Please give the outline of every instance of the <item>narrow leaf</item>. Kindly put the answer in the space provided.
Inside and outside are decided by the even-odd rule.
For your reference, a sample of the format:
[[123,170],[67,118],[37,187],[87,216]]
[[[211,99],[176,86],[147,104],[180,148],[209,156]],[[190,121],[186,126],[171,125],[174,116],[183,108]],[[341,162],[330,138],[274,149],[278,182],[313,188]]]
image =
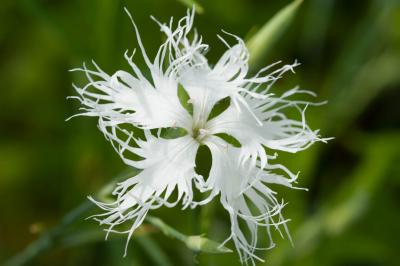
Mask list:
[[159,246],[152,238],[144,236],[136,238],[136,242],[138,242],[142,247],[154,264],[152,265],[165,266],[171,266],[173,265],[166,253],[162,250]]
[[250,58],[249,63],[251,67],[256,67],[269,51],[273,45],[285,31],[287,29],[294,17],[298,8],[302,2],[302,0],[296,0],[286,6],[277,13],[256,33],[247,41],[247,45],[250,52]]

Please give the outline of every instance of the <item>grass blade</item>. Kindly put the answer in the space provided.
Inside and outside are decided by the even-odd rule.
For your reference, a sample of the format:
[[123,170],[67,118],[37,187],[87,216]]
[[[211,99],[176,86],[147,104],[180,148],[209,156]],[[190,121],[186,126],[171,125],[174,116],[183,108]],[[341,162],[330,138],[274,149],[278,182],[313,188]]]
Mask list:
[[251,67],[256,67],[265,56],[274,44],[282,35],[288,27],[293,19],[295,14],[303,0],[296,0],[286,6],[277,13],[254,35],[248,40],[247,45],[250,52],[250,58],[249,63]]

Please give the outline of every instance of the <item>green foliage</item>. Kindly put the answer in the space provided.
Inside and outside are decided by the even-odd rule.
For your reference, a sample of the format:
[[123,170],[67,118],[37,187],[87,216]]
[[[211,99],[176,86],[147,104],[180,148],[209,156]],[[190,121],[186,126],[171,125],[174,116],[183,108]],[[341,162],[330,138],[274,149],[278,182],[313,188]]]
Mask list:
[[247,45],[250,53],[250,59],[249,63],[252,68],[254,68],[260,65],[260,63],[265,61],[264,58],[267,53],[271,50],[273,46],[286,30],[289,26],[292,21],[295,14],[303,0],[294,0],[292,3],[286,6],[274,15],[270,20],[247,41]]

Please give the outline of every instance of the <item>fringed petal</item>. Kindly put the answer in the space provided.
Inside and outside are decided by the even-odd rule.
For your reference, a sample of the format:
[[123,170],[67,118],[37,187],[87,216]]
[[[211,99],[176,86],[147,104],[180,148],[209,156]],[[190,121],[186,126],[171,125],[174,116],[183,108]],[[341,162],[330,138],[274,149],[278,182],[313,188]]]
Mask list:
[[[107,139],[111,141],[116,150],[126,163],[136,168],[141,169],[140,173],[122,182],[118,183],[112,194],[117,198],[112,204],[99,202],[92,199],[96,204],[106,212],[95,217],[102,224],[109,226],[107,232],[115,232],[114,227],[128,221],[132,223],[130,230],[126,231],[128,234],[128,242],[134,230],[142,223],[145,216],[149,210],[156,209],[162,206],[173,207],[182,202],[183,209],[191,205],[193,198],[193,194],[192,183],[203,178],[194,172],[195,162],[195,158],[199,144],[189,136],[173,139],[166,139],[155,137],[148,131],[145,132],[146,140],[135,139],[131,136],[126,136],[126,139],[121,139],[120,134],[125,135],[120,130],[103,123],[100,127]],[[128,157],[133,153],[137,154],[143,158],[142,160],[133,160]],[[174,191],[176,191],[176,196],[171,200]],[[134,142],[135,146],[131,143]]]
[[[287,220],[284,219],[281,213],[285,204],[277,200],[276,193],[270,188],[270,184],[279,184],[293,189],[292,183],[296,180],[289,177],[289,178],[269,172],[268,169],[263,169],[248,162],[244,163],[240,162],[240,149],[231,146],[227,146],[219,139],[215,137],[210,137],[205,144],[210,148],[212,156],[212,165],[210,174],[203,189],[208,187],[211,191],[210,198],[199,204],[205,203],[220,194],[220,203],[225,208],[229,215],[231,223],[231,233],[224,243],[230,240],[232,240],[236,247],[242,263],[250,263],[254,265],[256,261],[264,261],[256,254],[258,250],[271,248],[275,246],[270,229],[274,228],[281,233],[282,237],[287,236],[290,238],[286,224]],[[261,229],[269,240],[269,245],[265,248],[258,248],[258,236]]]

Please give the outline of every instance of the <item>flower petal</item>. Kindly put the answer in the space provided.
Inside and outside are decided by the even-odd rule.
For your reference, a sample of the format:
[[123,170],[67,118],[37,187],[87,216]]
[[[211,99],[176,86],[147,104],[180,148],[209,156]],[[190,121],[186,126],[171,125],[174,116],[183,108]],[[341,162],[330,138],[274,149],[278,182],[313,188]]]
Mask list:
[[[96,70],[88,70],[85,65],[80,69],[73,69],[85,72],[89,82],[84,88],[74,87],[80,96],[72,98],[78,98],[84,107],[82,108],[85,112],[79,115],[96,116],[111,120],[118,124],[121,123],[130,123],[145,129],[149,129],[167,127],[182,127],[186,129],[191,128],[192,120],[190,116],[180,103],[178,96],[178,82],[176,74],[179,68],[187,65],[190,59],[188,55],[183,54],[179,56],[170,54],[174,52],[171,47],[171,40],[169,39],[161,45],[153,62],[151,62],[144,48],[138,29],[129,12],[125,9],[132,21],[135,31],[140,50],[148,68],[151,76],[150,81],[146,78],[136,64],[132,61],[135,51],[130,57],[126,51],[125,57],[133,71],[133,75],[127,72],[121,70],[116,72],[110,76],[102,70],[94,63]],[[177,29],[178,32],[183,29]]]
[[153,74],[153,80],[158,82],[156,87],[147,80],[137,68],[133,62],[131,57],[125,56],[135,72],[136,77],[127,72],[119,70],[110,76],[98,68],[94,71],[84,68],[79,70],[84,71],[87,75],[89,82],[84,88],[74,87],[78,93],[80,101],[84,107],[84,112],[80,115],[96,116],[113,121],[117,124],[128,123],[147,129],[167,127],[177,127],[190,128],[192,120],[190,116],[180,103],[177,94],[178,85],[173,77],[166,76],[159,72]]
[[[92,199],[99,207],[107,212],[97,215],[97,219],[101,224],[105,224],[109,226],[108,232],[114,232],[113,228],[118,225],[127,221],[132,221],[132,227],[127,231],[123,233],[129,233],[128,242],[134,230],[142,223],[145,216],[149,210],[158,208],[162,206],[173,207],[182,202],[184,208],[190,205],[193,199],[192,182],[203,179],[194,172],[195,163],[195,158],[199,144],[189,136],[186,136],[174,139],[164,139],[153,136],[149,131],[146,131],[146,140],[133,140],[139,146],[134,148],[131,143],[133,139],[130,135],[127,140],[122,140],[117,133],[117,128],[104,124],[99,126],[111,142],[125,162],[132,166],[142,170],[139,174],[119,183],[113,193],[117,198],[115,202],[110,204],[96,201]],[[135,161],[128,158],[129,153],[135,153],[143,158],[143,160]],[[177,191],[177,197],[171,202],[170,197],[174,191]]]
[[180,74],[179,72],[180,81],[190,97],[194,108],[193,116],[195,121],[200,124],[204,125],[208,118],[213,107],[217,102],[226,97],[231,97],[235,103],[237,99],[242,97],[239,93],[245,84],[244,79],[248,70],[247,60],[248,62],[248,52],[242,40],[238,44],[228,49],[222,56],[214,68],[210,68],[208,65],[200,64],[195,65],[186,68],[182,68]]
[[247,83],[246,77],[248,70],[248,60],[249,56],[248,51],[242,39],[236,36],[234,36],[238,43],[231,48],[220,36],[220,38],[228,47],[228,49],[213,68],[210,67],[207,60],[204,55],[208,48],[208,45],[202,43],[202,38],[194,30],[194,36],[190,42],[189,37],[193,25],[194,11],[188,12],[187,16],[180,20],[175,31],[172,26],[172,19],[169,25],[163,24],[154,19],[159,25],[161,29],[166,35],[171,57],[170,62],[184,59],[185,63],[176,68],[176,74],[179,81],[190,96],[194,109],[193,113],[195,124],[200,125],[204,125],[214,105],[220,100],[226,97],[231,97],[236,104],[238,98],[242,97],[239,92],[245,90],[244,87]]
[[211,192],[208,198],[196,204],[204,204],[213,199],[216,195],[220,194],[220,201],[223,206],[229,213],[231,224],[231,233],[224,243],[229,240],[233,241],[243,263],[249,260],[254,264],[255,260],[263,261],[256,254],[257,238],[259,229],[263,228],[267,234],[270,244],[268,248],[275,247],[270,231],[271,226],[275,228],[280,232],[282,226],[287,235],[288,233],[286,223],[281,214],[284,204],[279,202],[276,198],[276,192],[269,188],[269,184],[274,183],[293,188],[292,184],[296,179],[289,179],[285,177],[262,170],[248,162],[244,163],[240,162],[240,149],[225,144],[224,142],[216,137],[209,137],[205,144],[210,148],[212,156],[212,165],[208,179],[201,189],[206,190],[208,187]]
[[[289,95],[296,93],[303,92],[295,89],[280,98],[275,98],[270,96],[264,99],[256,99],[248,97],[244,98],[251,110],[244,108],[238,109],[231,105],[220,115],[207,122],[206,129],[211,134],[225,133],[230,135],[237,139],[241,145],[241,152],[240,157],[243,162],[252,158],[254,166],[258,157],[261,161],[261,168],[265,167],[270,156],[266,153],[264,147],[273,150],[290,152],[294,153],[307,148],[316,141],[326,141],[318,136],[318,131],[313,131],[306,123],[304,111],[297,105],[304,102],[291,101],[284,99]],[[285,116],[281,110],[287,107],[294,107],[301,112],[301,121],[290,119]],[[261,121],[261,124],[255,122],[257,120]]]

